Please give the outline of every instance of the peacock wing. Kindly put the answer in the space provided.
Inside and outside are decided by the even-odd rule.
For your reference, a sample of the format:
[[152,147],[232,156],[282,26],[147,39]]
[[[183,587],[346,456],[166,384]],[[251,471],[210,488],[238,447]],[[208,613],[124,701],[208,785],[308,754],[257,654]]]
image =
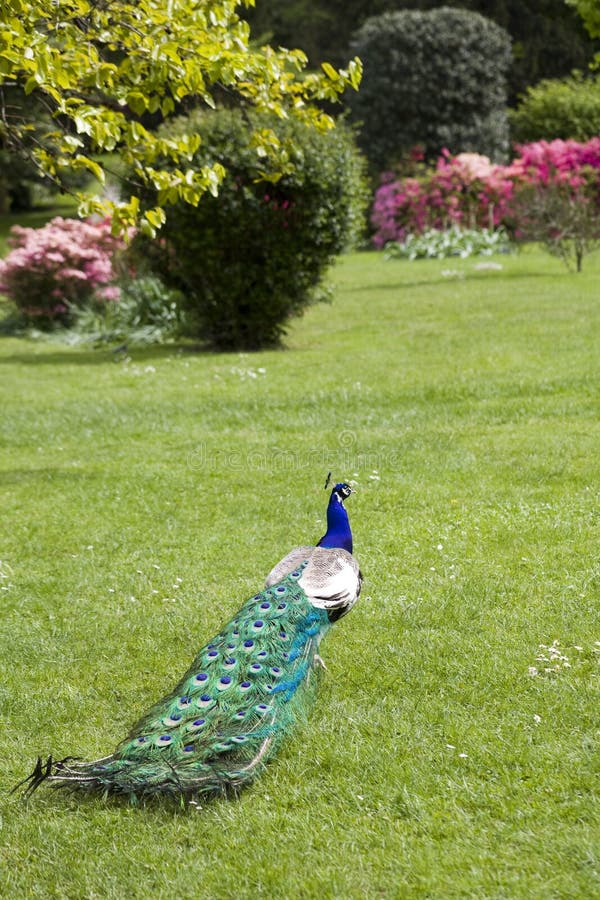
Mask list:
[[359,597],[363,580],[357,561],[350,553],[340,548],[328,549],[320,547],[315,547],[308,560],[306,567],[302,573],[299,583],[313,606],[324,609],[328,612],[330,620],[334,621],[349,612]]
[[276,564],[267,577],[265,585],[268,588],[278,583],[309,559],[316,548],[313,546],[299,546],[292,550],[281,560]]

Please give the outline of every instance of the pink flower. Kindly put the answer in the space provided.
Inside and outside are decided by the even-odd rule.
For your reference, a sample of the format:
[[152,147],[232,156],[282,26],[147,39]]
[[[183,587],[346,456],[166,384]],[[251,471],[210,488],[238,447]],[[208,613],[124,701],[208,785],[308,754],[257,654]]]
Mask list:
[[103,300],[112,302],[120,300],[120,288],[114,285],[110,285],[100,289],[97,293],[97,296]]

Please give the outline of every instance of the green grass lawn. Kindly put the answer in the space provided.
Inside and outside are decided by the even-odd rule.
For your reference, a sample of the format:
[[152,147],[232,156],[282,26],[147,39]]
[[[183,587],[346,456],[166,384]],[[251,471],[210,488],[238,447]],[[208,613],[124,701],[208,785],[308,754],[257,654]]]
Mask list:
[[[132,351],[124,358],[16,339],[0,340],[2,514],[0,524],[2,803],[0,825],[1,895],[22,898],[358,898],[588,898],[600,896],[600,560],[600,295],[600,259],[586,258],[582,275],[570,275],[552,258],[534,250],[496,259],[504,268],[477,270],[478,259],[391,263],[375,252],[347,256],[334,268],[335,301],[313,309],[289,331],[288,350],[250,355],[197,355],[172,348]],[[91,758],[110,751],[139,713],[175,683],[199,648],[260,584],[273,563],[294,545],[317,539],[324,529],[326,475],[359,483],[348,505],[366,585],[363,599],[323,642],[326,671],[308,724],[295,733],[268,771],[235,802],[217,801],[200,810],[81,799],[42,788],[26,803],[6,792],[32,769],[37,753]]]

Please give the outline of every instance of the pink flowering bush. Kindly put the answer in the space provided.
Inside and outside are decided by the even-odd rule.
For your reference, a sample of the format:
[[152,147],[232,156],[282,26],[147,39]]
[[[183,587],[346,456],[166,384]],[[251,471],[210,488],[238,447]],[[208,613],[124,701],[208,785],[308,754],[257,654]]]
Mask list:
[[510,177],[519,177],[529,180],[536,180],[542,183],[547,183],[554,178],[577,172],[580,168],[588,166],[600,173],[600,136],[583,143],[572,140],[557,139],[549,142],[544,140],[516,146],[520,155],[505,169]]
[[561,258],[566,265],[581,272],[583,256],[600,247],[600,138],[595,138],[585,143],[557,140],[550,142],[542,141],[520,147],[520,155],[506,170],[513,183],[513,193],[510,204],[511,225],[516,239],[542,242],[549,252]]
[[390,242],[403,242],[408,234],[420,234],[429,229],[445,230],[453,225],[468,228],[496,228],[503,224],[517,238],[543,241],[554,253],[576,239],[577,232],[585,231],[587,248],[596,240],[600,227],[600,137],[584,143],[571,140],[541,141],[517,147],[518,155],[508,166],[491,164],[487,157],[469,152],[452,157],[447,151],[440,157],[435,168],[411,177],[398,178],[391,174],[385,175],[375,195],[371,216],[374,231],[373,242],[379,248]]
[[487,157],[472,153],[464,153],[453,157],[446,151],[439,159],[435,168],[420,176],[398,179],[388,174],[383,176],[383,183],[376,192],[371,215],[371,222],[375,229],[373,240],[376,247],[380,248],[390,241],[401,242],[410,234],[420,234],[430,229],[444,230],[454,225],[470,228],[493,228],[502,223],[512,191],[512,183],[504,173],[504,167],[492,164]]
[[28,321],[43,328],[71,324],[75,310],[97,303],[102,304],[118,300],[120,292],[117,282],[120,258],[125,246],[123,240],[112,235],[109,221],[85,221],[57,217],[40,229],[13,226],[8,244],[12,248],[5,260],[0,260],[0,291],[12,300]]

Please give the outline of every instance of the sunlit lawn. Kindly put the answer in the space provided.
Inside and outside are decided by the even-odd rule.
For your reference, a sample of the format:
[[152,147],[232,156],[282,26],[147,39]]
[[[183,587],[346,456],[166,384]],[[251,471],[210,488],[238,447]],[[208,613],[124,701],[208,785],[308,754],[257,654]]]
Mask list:
[[[249,355],[199,355],[169,347],[120,355],[7,338],[0,341],[2,515],[0,521],[2,808],[0,824],[1,894],[8,897],[117,898],[587,898],[600,895],[600,563],[600,295],[600,259],[586,258],[582,275],[571,275],[547,255],[533,251],[494,259],[503,269],[477,269],[480,260],[387,263],[379,253],[349,255],[334,269],[335,303],[314,308],[290,330],[287,350]],[[87,801],[42,788],[27,804],[6,792],[32,769],[37,754],[96,756],[107,753],[144,708],[164,693],[184,671],[198,647],[261,583],[270,566],[291,547],[321,536],[326,500],[323,484],[328,470],[359,485],[348,505],[367,589],[355,611],[333,628],[321,651],[328,667],[308,725],[294,735],[266,774],[236,802],[217,802],[201,810]]]

